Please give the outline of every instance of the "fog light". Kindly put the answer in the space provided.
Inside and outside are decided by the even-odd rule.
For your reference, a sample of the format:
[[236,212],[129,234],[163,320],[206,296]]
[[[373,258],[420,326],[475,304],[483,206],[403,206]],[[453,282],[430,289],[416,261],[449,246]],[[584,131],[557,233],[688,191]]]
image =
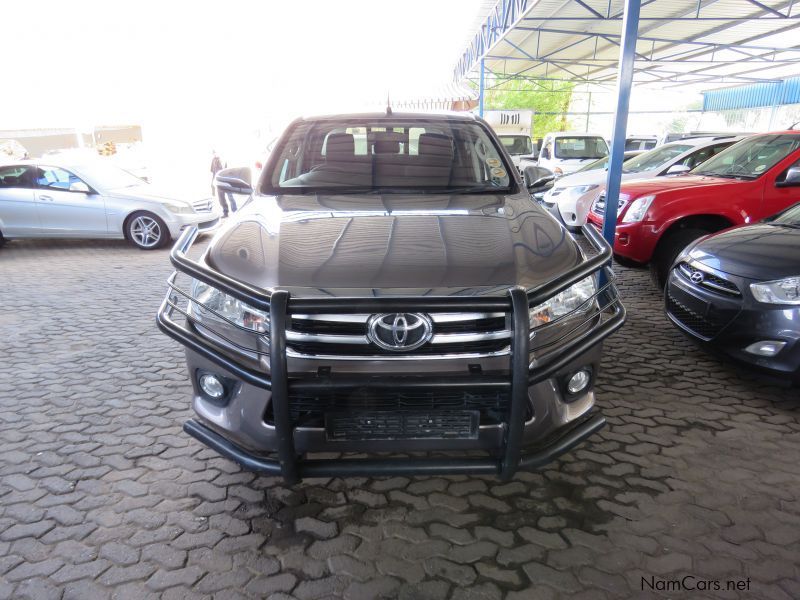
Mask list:
[[220,378],[212,374],[202,374],[199,379],[199,385],[204,394],[206,394],[210,399],[219,400],[225,395],[225,388],[223,383]]
[[776,341],[764,340],[766,341],[761,341],[751,344],[744,349],[744,351],[758,356],[769,357],[773,357],[779,353],[785,346],[787,342],[781,341]]
[[588,386],[591,380],[591,375],[590,371],[586,369],[582,369],[571,376],[567,383],[567,391],[571,394],[577,394],[585,390]]

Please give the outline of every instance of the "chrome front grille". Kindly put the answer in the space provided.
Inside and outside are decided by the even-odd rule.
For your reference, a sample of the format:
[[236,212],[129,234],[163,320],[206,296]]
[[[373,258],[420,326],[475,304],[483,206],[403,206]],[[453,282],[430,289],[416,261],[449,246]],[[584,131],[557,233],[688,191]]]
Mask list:
[[206,199],[200,200],[192,203],[192,206],[195,212],[201,213],[206,212],[210,212],[213,210],[214,198],[208,198]]
[[678,266],[678,272],[686,279],[699,287],[704,288],[719,294],[735,297],[740,297],[741,293],[735,284],[725,279],[707,271],[699,269],[685,262],[681,262]]
[[[593,213],[603,216],[605,212],[606,198],[605,193],[601,193],[598,197],[593,204],[591,209]],[[620,195],[618,203],[618,214],[622,213],[622,210],[626,205],[629,199]]]
[[392,359],[402,359],[417,356],[451,356],[477,355],[484,356],[508,353],[511,334],[509,316],[502,312],[492,313],[432,313],[428,315],[433,325],[431,339],[420,347],[407,351],[386,350],[372,343],[368,335],[368,323],[372,314],[293,314],[287,331],[287,345],[290,355],[310,357],[333,356],[344,359],[358,357],[377,357]]

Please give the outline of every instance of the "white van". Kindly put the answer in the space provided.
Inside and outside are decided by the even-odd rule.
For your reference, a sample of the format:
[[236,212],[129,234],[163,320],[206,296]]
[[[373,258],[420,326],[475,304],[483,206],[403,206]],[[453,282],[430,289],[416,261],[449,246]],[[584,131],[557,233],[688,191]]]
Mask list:
[[484,112],[484,118],[496,133],[501,142],[511,157],[514,165],[521,172],[520,160],[527,160],[531,161],[535,159],[531,138],[531,130],[533,115],[533,110],[492,110]]
[[608,146],[605,140],[601,135],[588,133],[558,132],[556,133],[548,133],[543,140],[538,159],[538,165],[548,169],[554,173],[557,178],[575,172],[587,163],[607,156],[609,152]]

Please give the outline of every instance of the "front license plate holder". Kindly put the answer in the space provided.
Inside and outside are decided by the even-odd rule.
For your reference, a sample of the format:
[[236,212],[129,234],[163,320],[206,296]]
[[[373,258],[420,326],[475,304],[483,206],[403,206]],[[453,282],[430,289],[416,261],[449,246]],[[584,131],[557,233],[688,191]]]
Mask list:
[[326,437],[330,441],[381,440],[404,439],[477,439],[480,421],[480,411],[437,411],[415,412],[381,411],[359,411],[326,413],[325,417]]

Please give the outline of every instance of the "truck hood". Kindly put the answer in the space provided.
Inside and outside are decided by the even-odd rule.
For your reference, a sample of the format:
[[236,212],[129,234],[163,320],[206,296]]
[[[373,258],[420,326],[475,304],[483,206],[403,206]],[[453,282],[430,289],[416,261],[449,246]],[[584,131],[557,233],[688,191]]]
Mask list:
[[621,190],[632,198],[645,195],[678,190],[696,195],[705,195],[706,193],[702,188],[713,186],[734,186],[745,182],[741,180],[706,176],[683,175],[683,176],[664,177],[627,181],[622,185]]
[[761,223],[753,225],[734,228],[705,238],[690,251],[691,258],[705,265],[723,272],[750,279],[763,280],[771,280],[800,275],[800,254],[797,250],[800,245],[800,229]]
[[576,243],[552,217],[523,193],[514,195],[473,194],[469,195],[402,195],[398,194],[257,196],[216,235],[206,255],[207,262],[221,273],[264,289],[283,288],[298,296],[427,295],[473,295],[500,294],[515,285],[531,288],[549,280],[583,260]]

